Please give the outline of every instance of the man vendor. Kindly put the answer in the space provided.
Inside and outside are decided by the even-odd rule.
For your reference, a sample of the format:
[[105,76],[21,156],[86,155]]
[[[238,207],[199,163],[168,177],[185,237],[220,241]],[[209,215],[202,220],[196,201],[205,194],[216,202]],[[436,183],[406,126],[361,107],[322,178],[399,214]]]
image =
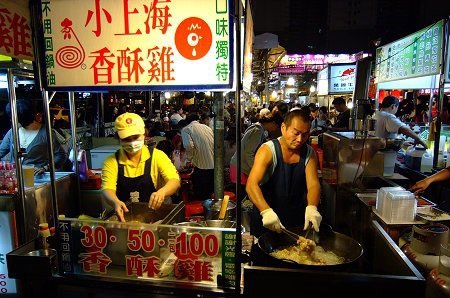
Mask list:
[[320,198],[320,184],[317,171],[317,159],[314,151],[307,143],[309,137],[310,125],[309,113],[303,110],[292,110],[286,116],[281,126],[282,136],[265,143],[258,149],[253,166],[248,177],[246,188],[248,195],[254,206],[251,218],[250,233],[256,237],[262,235],[267,229],[278,232],[284,227],[294,227],[303,226],[305,230],[311,222],[316,231],[318,232],[322,217],[317,208]]

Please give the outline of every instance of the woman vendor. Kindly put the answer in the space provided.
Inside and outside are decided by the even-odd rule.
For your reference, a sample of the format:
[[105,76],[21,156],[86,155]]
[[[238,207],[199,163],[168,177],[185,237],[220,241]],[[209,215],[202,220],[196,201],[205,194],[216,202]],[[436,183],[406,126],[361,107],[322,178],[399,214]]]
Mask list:
[[102,186],[103,192],[108,201],[112,203],[116,213],[120,221],[124,222],[124,212],[128,212],[125,202],[148,202],[148,207],[152,209],[159,209],[166,198],[174,194],[180,188],[180,178],[174,165],[164,152],[158,149],[144,146],[145,130],[145,126],[144,122],[140,116],[134,113],[124,113],[117,117],[115,121],[115,128],[118,134],[120,140],[121,148],[115,153],[106,158],[102,171]]

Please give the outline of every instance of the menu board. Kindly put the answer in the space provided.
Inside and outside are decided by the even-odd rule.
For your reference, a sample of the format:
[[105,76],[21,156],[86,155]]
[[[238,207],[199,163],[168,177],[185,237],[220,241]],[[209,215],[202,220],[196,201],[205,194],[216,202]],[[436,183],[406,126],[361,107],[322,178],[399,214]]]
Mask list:
[[119,223],[115,221],[85,220],[71,219],[67,218],[59,221],[60,266],[65,274],[107,276],[111,278],[187,283],[214,287],[221,286],[231,288],[236,287],[235,264],[235,254],[236,230],[227,228],[189,227],[170,225],[145,224],[136,222]]
[[176,90],[203,90],[230,89],[233,81],[233,33],[232,0],[170,0],[156,1],[136,0],[132,1],[124,0],[93,1],[89,0],[48,0],[41,3],[43,37],[39,41],[44,49],[44,55],[40,58],[45,68],[46,79],[45,84],[47,90],[109,90],[113,89]]
[[401,39],[381,47],[377,48],[376,55],[376,83],[430,75],[435,75],[440,73],[440,66],[442,58],[443,20]]

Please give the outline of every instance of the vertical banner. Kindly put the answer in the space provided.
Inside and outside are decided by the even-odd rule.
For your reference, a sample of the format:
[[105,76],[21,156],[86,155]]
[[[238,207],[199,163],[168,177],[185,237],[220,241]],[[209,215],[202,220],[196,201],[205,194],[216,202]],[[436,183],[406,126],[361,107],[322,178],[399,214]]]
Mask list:
[[187,86],[198,86],[195,90],[204,89],[228,89],[232,86],[233,76],[233,21],[231,0],[158,0],[154,1],[138,0],[131,1],[127,0],[51,0],[42,2],[43,40],[38,41],[44,46],[44,56],[40,58],[45,66],[47,89],[78,90],[82,87],[100,90],[129,87],[145,89],[188,90]]
[[2,0],[0,3],[0,54],[15,58],[34,60],[32,44],[32,35],[30,23],[30,18],[27,0]]

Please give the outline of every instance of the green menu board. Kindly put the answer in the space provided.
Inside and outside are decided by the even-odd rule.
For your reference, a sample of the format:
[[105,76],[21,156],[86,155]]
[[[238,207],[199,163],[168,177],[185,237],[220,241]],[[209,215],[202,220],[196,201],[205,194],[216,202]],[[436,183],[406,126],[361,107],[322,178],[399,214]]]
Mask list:
[[442,57],[443,20],[436,23],[399,40],[378,48],[376,52],[376,82],[378,83],[402,79],[439,74]]

